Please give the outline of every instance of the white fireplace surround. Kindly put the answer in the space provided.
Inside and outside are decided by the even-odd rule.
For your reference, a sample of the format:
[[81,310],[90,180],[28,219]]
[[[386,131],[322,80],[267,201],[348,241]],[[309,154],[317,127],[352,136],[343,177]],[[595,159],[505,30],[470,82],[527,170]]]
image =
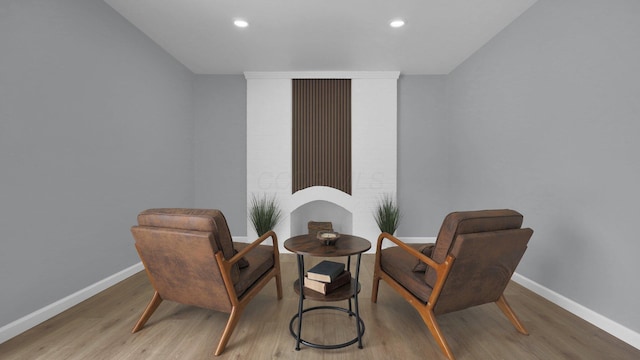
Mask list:
[[[275,196],[283,212],[283,219],[275,230],[279,239],[280,251],[286,252],[282,244],[288,237],[307,233],[307,221],[331,221],[338,232],[349,233],[366,238],[374,243],[380,233],[372,215],[376,205],[382,194],[396,194],[397,188],[397,86],[398,72],[245,72],[247,83],[247,198],[249,203],[253,195]],[[292,84],[291,79],[308,79],[312,78],[337,79],[352,79],[352,195],[329,187],[315,186],[291,194],[292,186]],[[247,235],[251,238],[257,234],[248,220]]]

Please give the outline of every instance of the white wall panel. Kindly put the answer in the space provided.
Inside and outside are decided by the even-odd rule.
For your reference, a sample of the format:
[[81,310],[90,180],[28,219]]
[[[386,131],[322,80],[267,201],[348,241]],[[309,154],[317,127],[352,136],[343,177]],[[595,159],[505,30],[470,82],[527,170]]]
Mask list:
[[[353,215],[351,228],[354,235],[365,237],[373,243],[377,238],[379,231],[373,217],[373,211],[382,194],[397,194],[397,72],[337,73],[327,73],[327,78],[352,78],[352,197],[336,190],[324,187],[312,187],[291,195],[291,167],[292,131],[291,116],[292,102],[291,78],[322,78],[322,73],[245,73],[247,80],[247,198],[249,203],[253,195],[276,195],[285,215],[283,220],[275,229],[280,240],[281,251],[285,251],[281,244],[291,236],[292,221],[290,214],[301,206],[318,200],[327,201],[342,207]],[[250,239],[255,233],[250,222],[247,223],[247,234]],[[324,219],[304,219],[320,221]]]

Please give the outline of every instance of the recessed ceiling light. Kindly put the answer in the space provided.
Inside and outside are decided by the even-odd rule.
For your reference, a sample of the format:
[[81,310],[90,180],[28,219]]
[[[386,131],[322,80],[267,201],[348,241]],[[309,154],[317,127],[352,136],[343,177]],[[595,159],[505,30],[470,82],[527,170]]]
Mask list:
[[392,20],[389,25],[394,28],[398,28],[403,26],[405,25],[405,21],[401,19],[394,19],[396,20]]
[[234,25],[237,27],[243,28],[248,27],[249,23],[247,21],[239,19],[235,19],[237,20],[234,20]]

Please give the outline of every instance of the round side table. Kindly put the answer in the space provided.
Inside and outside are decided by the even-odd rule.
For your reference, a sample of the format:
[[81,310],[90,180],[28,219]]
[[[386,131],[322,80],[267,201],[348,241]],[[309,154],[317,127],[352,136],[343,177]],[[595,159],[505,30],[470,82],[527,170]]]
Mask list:
[[[371,243],[366,239],[356,236],[344,234],[340,234],[340,237],[334,245],[325,245],[313,235],[301,235],[290,238],[284,242],[284,247],[297,255],[298,279],[293,284],[294,290],[299,296],[298,312],[292,318],[289,326],[291,334],[296,340],[296,350],[300,350],[300,344],[319,349],[331,349],[342,348],[358,342],[358,347],[362,349],[362,338],[365,328],[359,313],[358,294],[360,290],[359,273],[362,254],[371,248]],[[303,318],[303,313],[320,309],[326,309],[344,312],[351,316],[355,316],[356,322],[356,338],[343,343],[326,345],[314,343],[304,340],[301,335]],[[351,255],[356,255],[355,276],[350,283],[345,285],[326,295],[304,287],[304,275],[305,271],[304,256],[319,257],[347,257],[347,270],[351,271]],[[334,306],[319,306],[303,309],[303,303],[305,299],[320,301],[333,301],[348,300],[349,308],[345,308]],[[298,318],[297,331],[294,331],[294,323]],[[352,297],[355,312],[352,308]]]

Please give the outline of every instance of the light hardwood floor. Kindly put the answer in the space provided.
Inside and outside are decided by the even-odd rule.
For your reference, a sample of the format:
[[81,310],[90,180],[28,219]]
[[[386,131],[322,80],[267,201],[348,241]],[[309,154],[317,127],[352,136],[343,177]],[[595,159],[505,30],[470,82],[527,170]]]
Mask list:
[[[227,314],[167,302],[163,302],[142,331],[134,334],[130,331],[153,293],[145,274],[141,272],[38,326],[0,345],[0,359],[50,360],[67,359],[210,359],[226,322]],[[289,323],[297,308],[297,297],[291,285],[297,275],[295,256],[287,254],[281,254],[284,295],[282,300],[276,301],[275,282],[271,282],[248,306],[233,334],[225,351],[218,359],[303,359],[307,360],[360,359],[445,359],[415,310],[382,281],[377,305],[370,302],[373,256],[364,254],[361,275],[360,311],[366,327],[361,350],[355,345],[339,350],[319,350],[302,346],[300,351],[294,351],[295,342],[289,331]],[[508,301],[530,332],[529,336],[520,335],[494,304],[490,304],[440,316],[437,319],[457,359],[640,359],[640,351],[573,315],[524,288],[512,282],[505,293]],[[304,314],[303,338],[311,342],[338,343],[354,338],[355,326],[352,319],[341,313],[321,310]],[[322,304],[305,301],[305,307]],[[305,262],[311,266],[320,259]],[[346,301],[337,305],[346,306]]]

